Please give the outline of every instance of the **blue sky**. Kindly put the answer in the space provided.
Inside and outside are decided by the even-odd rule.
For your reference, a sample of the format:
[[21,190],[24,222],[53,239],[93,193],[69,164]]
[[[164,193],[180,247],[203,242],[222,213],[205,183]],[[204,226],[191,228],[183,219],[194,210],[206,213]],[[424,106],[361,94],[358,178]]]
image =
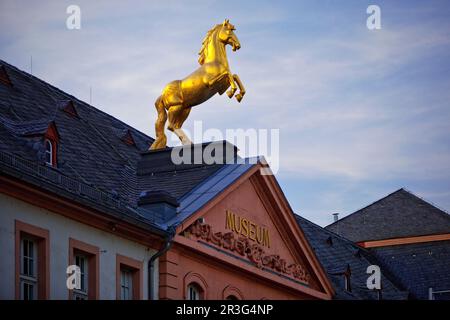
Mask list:
[[[1,1],[0,5],[0,58],[26,71],[30,71],[30,56],[33,55],[33,74],[85,101],[89,102],[89,87],[93,89],[93,105],[152,136],[155,117],[153,103],[166,82],[184,77],[197,67],[197,54],[206,31],[227,17],[234,25],[243,49],[228,54],[232,71],[239,74],[247,89],[247,94],[241,104],[224,96],[216,96],[193,110],[184,127],[192,131],[194,120],[203,120],[203,128],[237,128],[280,128],[281,163],[277,177],[294,210],[314,222],[325,225],[332,221],[331,213],[338,212],[344,216],[402,187],[449,211],[450,205],[450,3],[446,1],[134,1]],[[367,30],[366,25],[366,8],[370,3],[381,7],[381,30]],[[81,30],[67,30],[66,25],[66,9],[71,3],[81,7]]]

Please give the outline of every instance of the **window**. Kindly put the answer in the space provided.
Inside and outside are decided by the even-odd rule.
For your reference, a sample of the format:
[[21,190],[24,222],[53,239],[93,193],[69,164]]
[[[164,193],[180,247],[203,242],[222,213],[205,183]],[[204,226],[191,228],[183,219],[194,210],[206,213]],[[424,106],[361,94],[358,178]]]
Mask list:
[[37,246],[35,241],[30,238],[26,237],[22,237],[21,241],[20,268],[20,290],[21,296],[19,297],[23,300],[33,300],[37,298],[37,267]]
[[45,163],[50,166],[52,166],[54,165],[53,158],[53,144],[49,139],[45,139]]
[[40,299],[47,299],[49,296],[49,234],[48,230],[42,229],[17,220],[15,222],[15,254],[16,270],[15,274],[16,290],[15,299],[31,300]]
[[143,299],[142,284],[142,278],[143,262],[124,256],[117,254],[116,259],[116,299],[121,300]]
[[57,167],[57,155],[59,139],[60,139],[55,123],[52,121],[49,125],[45,134],[43,137],[44,147],[44,158],[45,162],[48,166]]
[[95,246],[70,238],[69,241],[69,265],[77,265],[80,269],[80,279],[81,277],[80,289],[69,290],[69,299],[78,300],[84,300],[99,299],[99,248]]
[[[205,300],[209,299],[208,294],[208,285],[206,281],[202,275],[196,272],[192,271],[187,273],[184,277],[183,282],[184,283],[183,288],[183,295],[184,299],[189,300]],[[227,293],[224,297],[231,295]]]
[[243,300],[244,298],[241,291],[236,287],[232,285],[227,285],[222,292],[222,298],[225,300]]
[[190,284],[187,289],[188,289],[188,300],[201,300],[201,291],[198,285],[194,284]]
[[131,271],[125,269],[121,269],[121,300],[131,300],[133,296],[132,293],[132,272],[129,272]]
[[75,254],[75,263],[80,269],[80,289],[74,289],[74,291],[73,296],[74,300],[87,300],[88,298],[88,269],[89,271],[88,264],[88,258],[86,255],[78,253],[79,254]]

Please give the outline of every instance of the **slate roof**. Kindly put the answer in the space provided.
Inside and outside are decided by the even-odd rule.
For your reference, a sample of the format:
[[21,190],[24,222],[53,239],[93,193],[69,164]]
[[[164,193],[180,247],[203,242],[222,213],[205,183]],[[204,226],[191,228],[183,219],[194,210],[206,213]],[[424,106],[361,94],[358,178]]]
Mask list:
[[[186,217],[194,212],[186,210],[169,223],[153,217],[150,211],[138,206],[138,198],[143,191],[156,190],[169,192],[171,196],[181,200],[180,211],[184,210],[191,199],[195,197],[203,199],[196,202],[196,206],[203,205],[253,165],[243,162],[239,164],[229,165],[224,164],[175,166],[168,164],[165,169],[148,172],[139,172],[139,164],[143,161],[158,162],[158,155],[146,152],[154,139],[115,118],[39,79],[1,60],[0,66],[7,74],[13,86],[0,82],[0,171],[4,174],[15,176],[53,192],[64,194],[81,202],[93,206],[103,206],[104,211],[110,211],[141,223],[147,223],[166,231],[170,225],[179,223],[182,216]],[[52,122],[59,133],[57,168],[47,167],[44,162],[44,145],[42,136]],[[208,181],[209,189],[199,188]],[[66,108],[71,101],[69,113]]]
[[434,295],[436,300],[450,300],[450,241],[439,241],[402,245],[373,248],[371,250],[383,266],[393,274],[396,281],[401,287],[410,292],[411,298],[428,300],[428,291],[430,287],[435,291],[449,291],[449,292]]
[[450,215],[402,188],[375,202],[370,205],[355,212],[327,226],[327,229],[355,242],[427,235],[450,233]]
[[[75,176],[86,183],[106,191],[118,191],[124,187],[123,177],[128,167],[135,167],[140,158],[140,153],[148,148],[153,139],[113,117],[66,93],[0,60],[0,64],[5,67],[13,86],[0,85],[0,126],[2,126],[0,150],[16,154],[26,159],[43,163],[43,144],[39,144],[34,140],[26,139],[23,135],[23,129],[35,126],[36,131],[42,131],[52,120],[55,124],[60,135],[60,141],[58,153],[58,171],[69,176]],[[126,130],[130,130],[136,142],[136,146],[131,146],[125,143],[116,135],[115,130]],[[61,101],[72,100],[79,116],[75,118],[60,109]],[[18,148],[17,141],[23,147]]]
[[[361,248],[352,242],[330,231],[323,228],[300,216],[296,215],[297,222],[303,231],[318,259],[332,283],[336,293],[334,299],[343,300],[373,300],[378,299],[377,292],[367,289],[366,282],[369,275],[366,272],[368,266],[374,264],[379,265],[380,263],[372,253],[367,250]],[[382,276],[382,299],[389,300],[402,300],[408,298],[408,293],[398,289],[396,285],[391,281],[391,277],[385,268],[381,268]],[[351,273],[350,278],[351,292],[345,291],[344,278],[343,274],[348,267]]]

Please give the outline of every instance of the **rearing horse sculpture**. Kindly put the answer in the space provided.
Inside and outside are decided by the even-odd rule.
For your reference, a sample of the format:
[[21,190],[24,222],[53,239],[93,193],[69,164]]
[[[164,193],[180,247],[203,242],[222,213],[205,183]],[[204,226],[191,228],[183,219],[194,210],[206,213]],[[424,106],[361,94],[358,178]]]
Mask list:
[[[181,128],[188,116],[192,107],[202,103],[210,98],[217,93],[221,95],[231,86],[227,93],[228,97],[232,98],[234,95],[239,103],[245,94],[244,86],[237,75],[231,73],[227,59],[226,50],[226,45],[231,45],[234,52],[240,48],[240,43],[234,32],[235,28],[227,18],[222,24],[218,24],[209,31],[203,41],[199,55],[198,61],[201,66],[191,74],[182,80],[175,80],[166,85],[162,93],[156,100],[155,105],[158,113],[158,117],[155,125],[156,139],[150,148],[152,150],[166,148],[167,138],[164,131],[166,121],[168,120],[168,129],[176,134],[184,145],[192,143]],[[235,95],[238,85],[239,93]]]

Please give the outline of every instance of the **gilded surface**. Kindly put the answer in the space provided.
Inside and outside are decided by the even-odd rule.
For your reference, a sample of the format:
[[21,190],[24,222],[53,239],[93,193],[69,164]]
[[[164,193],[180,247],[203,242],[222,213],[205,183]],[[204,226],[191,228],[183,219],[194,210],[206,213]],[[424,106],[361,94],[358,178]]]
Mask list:
[[[240,49],[240,43],[234,32],[235,28],[227,19],[222,24],[218,24],[209,31],[203,41],[198,60],[200,67],[182,80],[175,80],[166,85],[161,94],[157,99],[155,104],[158,114],[157,120],[155,125],[156,139],[149,149],[153,150],[166,148],[167,138],[164,131],[166,121],[168,121],[168,129],[176,134],[184,145],[192,143],[181,128],[190,113],[190,108],[200,104],[207,100],[217,93],[222,94],[226,91],[229,98],[235,97],[239,103],[245,94],[245,90],[238,76],[231,73],[227,59],[226,46],[230,45],[234,51]],[[239,93],[235,93],[239,87]]]

